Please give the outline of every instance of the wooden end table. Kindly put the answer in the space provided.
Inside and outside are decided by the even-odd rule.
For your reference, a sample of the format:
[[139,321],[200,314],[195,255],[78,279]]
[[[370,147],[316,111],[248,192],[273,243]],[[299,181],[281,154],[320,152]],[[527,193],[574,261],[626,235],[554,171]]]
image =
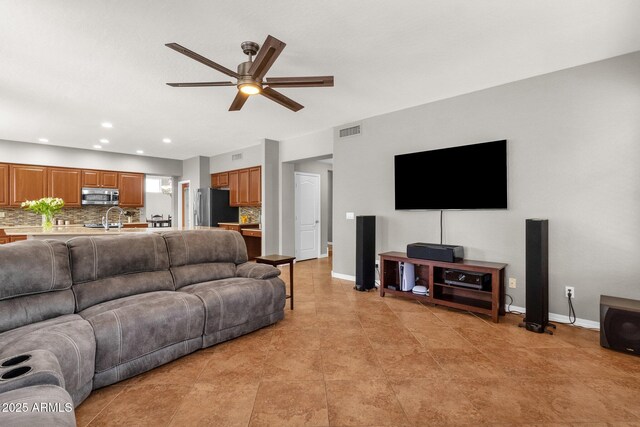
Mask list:
[[255,258],[256,263],[262,263],[277,267],[278,265],[289,264],[290,268],[290,289],[289,294],[285,297],[290,299],[290,309],[293,310],[294,306],[294,263],[295,257],[291,256],[284,255],[272,254],[273,255],[260,256]]

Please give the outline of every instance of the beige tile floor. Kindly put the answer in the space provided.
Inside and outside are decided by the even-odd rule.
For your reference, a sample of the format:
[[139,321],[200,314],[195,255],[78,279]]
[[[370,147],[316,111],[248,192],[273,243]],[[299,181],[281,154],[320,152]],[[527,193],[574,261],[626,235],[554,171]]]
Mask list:
[[511,314],[494,325],[487,318],[392,297],[381,298],[377,293],[355,293],[350,282],[331,279],[329,259],[296,263],[296,310],[287,310],[283,321],[243,337],[195,353],[144,374],[94,392],[76,411],[78,425],[220,426],[313,426],[504,425],[592,425],[640,426],[640,358],[599,348],[597,332],[561,325],[554,336],[533,334],[517,327],[520,317]]

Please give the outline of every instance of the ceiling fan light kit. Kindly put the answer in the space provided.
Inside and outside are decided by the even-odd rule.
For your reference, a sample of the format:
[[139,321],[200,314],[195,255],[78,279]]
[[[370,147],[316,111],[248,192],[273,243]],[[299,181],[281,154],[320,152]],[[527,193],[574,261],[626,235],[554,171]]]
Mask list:
[[239,64],[235,72],[204,57],[176,43],[168,43],[166,46],[220,72],[236,79],[236,84],[230,81],[222,82],[168,83],[166,84],[173,87],[199,87],[222,86],[234,86],[238,87],[238,92],[228,111],[239,111],[250,96],[259,94],[295,112],[305,107],[273,89],[275,87],[331,87],[335,84],[333,76],[295,77],[280,77],[266,78],[264,77],[287,44],[269,35],[261,47],[256,42],[246,41],[241,44],[241,48],[248,57],[248,61]]

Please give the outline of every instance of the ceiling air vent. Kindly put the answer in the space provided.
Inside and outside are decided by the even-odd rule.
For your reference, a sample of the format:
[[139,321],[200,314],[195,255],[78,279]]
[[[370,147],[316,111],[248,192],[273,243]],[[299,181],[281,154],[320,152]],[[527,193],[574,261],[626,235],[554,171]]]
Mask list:
[[232,157],[232,161],[241,160],[243,158],[243,154],[241,153],[236,153],[238,154],[233,154]]
[[340,129],[339,133],[339,137],[341,138],[353,136],[358,135],[361,133],[361,127],[360,125],[356,125],[351,127]]

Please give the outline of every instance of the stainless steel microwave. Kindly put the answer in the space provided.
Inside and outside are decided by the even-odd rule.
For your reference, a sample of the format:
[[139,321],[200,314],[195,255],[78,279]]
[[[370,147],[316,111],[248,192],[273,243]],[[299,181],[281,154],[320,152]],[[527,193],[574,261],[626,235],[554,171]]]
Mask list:
[[119,189],[94,188],[82,188],[82,200],[81,205],[119,205]]

